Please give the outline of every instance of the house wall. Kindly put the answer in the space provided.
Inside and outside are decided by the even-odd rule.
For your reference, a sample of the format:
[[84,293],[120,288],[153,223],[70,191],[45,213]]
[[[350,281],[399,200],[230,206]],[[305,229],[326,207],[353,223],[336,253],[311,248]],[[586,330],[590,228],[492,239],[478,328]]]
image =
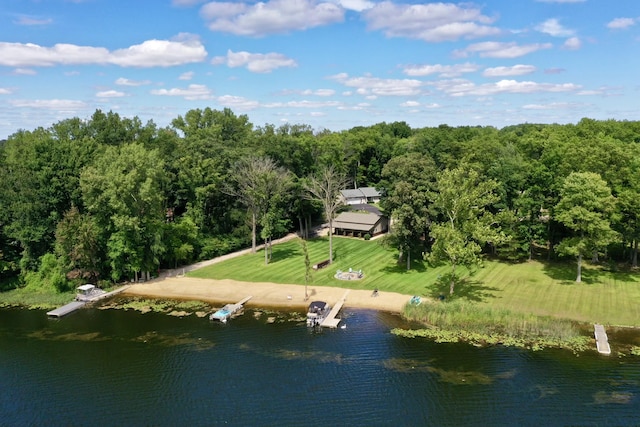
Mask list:
[[346,199],[345,203],[349,205],[366,204],[367,202],[366,198],[364,197],[360,197],[362,198],[352,198]]

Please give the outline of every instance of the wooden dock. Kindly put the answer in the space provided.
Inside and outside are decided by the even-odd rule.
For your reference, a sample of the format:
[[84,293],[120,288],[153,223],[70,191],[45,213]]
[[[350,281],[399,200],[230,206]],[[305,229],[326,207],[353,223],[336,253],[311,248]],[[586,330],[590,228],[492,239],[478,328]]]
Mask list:
[[345,302],[349,291],[348,289],[343,296],[332,308],[330,312],[324,320],[319,324],[323,327],[338,328],[337,327],[341,319],[336,317],[338,314]]
[[89,303],[97,301],[114,295],[119,293],[130,287],[127,285],[119,288],[113,291],[100,293],[84,299],[74,301],[67,304],[54,310],[47,312],[48,317],[54,317],[59,318],[71,313],[81,308],[85,305]]
[[47,312],[47,316],[59,318],[64,316],[84,306],[89,301],[74,301],[54,310]]
[[594,333],[596,342],[597,350],[600,354],[610,355],[611,351],[610,346],[608,342],[608,338],[604,326],[599,324],[594,324]]

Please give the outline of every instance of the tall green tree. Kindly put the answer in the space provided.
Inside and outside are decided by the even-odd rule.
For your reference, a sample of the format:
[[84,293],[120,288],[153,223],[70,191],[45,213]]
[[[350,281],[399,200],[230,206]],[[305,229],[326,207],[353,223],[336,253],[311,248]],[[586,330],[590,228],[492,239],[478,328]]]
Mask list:
[[81,171],[92,159],[96,150],[96,144],[88,138],[69,139],[63,134],[55,131],[39,128],[32,132],[20,131],[10,137],[3,148],[3,160],[0,164],[3,182],[0,190],[6,222],[4,232],[10,237],[20,242],[22,249],[22,267],[26,269],[37,268],[38,258],[44,254],[53,250],[57,223],[72,206],[82,206],[82,201],[78,183]]
[[560,193],[560,200],[555,209],[556,219],[572,231],[573,235],[562,240],[556,249],[563,254],[577,257],[577,273],[576,282],[582,282],[582,263],[584,255],[600,252],[616,239],[616,233],[611,227],[611,216],[615,208],[615,201],[610,189],[600,175],[592,172],[573,172],[565,180]]
[[428,234],[428,229],[433,212],[432,207],[437,170],[434,162],[428,154],[412,153],[393,158],[383,167],[381,184],[384,194],[381,205],[389,217],[393,219],[393,226],[386,239],[399,249],[399,260],[406,257],[406,267],[408,271],[411,267],[411,253],[419,249],[424,249],[424,243]]
[[165,249],[162,243],[163,224],[165,220],[164,200],[162,190],[165,178],[164,163],[161,159],[157,150],[147,150],[143,145],[135,143],[108,147],[102,156],[95,160],[95,164],[85,169],[81,176],[80,182],[86,208],[97,220],[103,232],[103,241],[107,249],[107,256],[110,266],[112,279],[117,280],[127,275],[134,275],[137,280],[138,271],[148,274],[159,267],[160,259]]
[[449,293],[453,294],[457,278],[456,267],[461,266],[470,266],[479,262],[483,244],[490,243],[497,245],[504,241],[499,225],[495,224],[494,216],[488,208],[498,200],[495,191],[498,185],[494,180],[483,180],[475,170],[463,166],[452,170],[445,170],[440,174],[436,183],[437,194],[433,203],[439,213],[437,222],[432,223],[430,235],[433,240],[432,250],[428,258],[435,263],[446,261],[451,267]]
[[[248,210],[251,226],[252,253],[256,253],[257,226],[261,221],[266,222],[269,229],[267,235],[272,236],[276,219],[270,209],[275,209],[278,205],[271,200],[275,198],[283,199],[285,194],[289,189],[289,174],[285,169],[278,167],[270,157],[258,157],[252,156],[243,159],[235,165],[231,177],[233,184],[228,185],[225,190],[229,194],[237,198]],[[268,216],[262,219],[263,215]]]
[[102,252],[100,245],[100,229],[95,219],[88,214],[81,214],[75,205],[68,211],[57,225],[56,230],[56,236],[55,253],[61,261],[62,266],[70,279],[84,279],[95,284],[101,274]]

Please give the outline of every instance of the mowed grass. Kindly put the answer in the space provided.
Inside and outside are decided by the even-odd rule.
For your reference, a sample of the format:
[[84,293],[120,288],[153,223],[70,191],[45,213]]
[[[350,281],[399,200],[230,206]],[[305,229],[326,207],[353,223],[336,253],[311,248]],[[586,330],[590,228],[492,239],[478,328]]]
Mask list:
[[[488,261],[482,267],[470,272],[458,269],[466,277],[456,286],[454,298],[518,312],[576,320],[582,322],[595,322],[611,325],[640,326],[640,274],[626,272],[612,273],[593,266],[583,267],[583,283],[575,283],[575,267],[572,263],[548,264],[534,261],[514,264]],[[378,242],[334,237],[335,260],[332,265],[314,272],[310,286],[331,286],[355,289],[374,289],[435,298],[440,295],[448,295],[448,283],[445,278],[450,269],[446,266],[432,267],[420,259],[414,260],[411,270],[407,271],[404,262],[397,264],[398,251],[381,247]],[[235,280],[253,282],[267,282],[305,285],[305,267],[303,253],[299,242],[295,240],[273,246],[273,259],[269,265],[264,265],[264,252],[241,256],[188,273],[192,277]],[[312,264],[328,259],[328,238],[309,240],[307,243]],[[364,271],[363,280],[342,281],[333,277],[338,269],[345,271],[349,269]]]

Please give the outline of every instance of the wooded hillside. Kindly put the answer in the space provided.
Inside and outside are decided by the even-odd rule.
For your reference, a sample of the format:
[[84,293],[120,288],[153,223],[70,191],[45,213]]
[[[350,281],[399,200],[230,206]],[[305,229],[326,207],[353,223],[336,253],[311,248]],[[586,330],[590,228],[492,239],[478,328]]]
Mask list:
[[587,260],[637,267],[637,242],[640,235],[640,122],[583,119],[578,124],[558,125],[525,124],[498,129],[491,127],[440,127],[413,129],[403,122],[384,123],[337,132],[313,129],[306,125],[256,126],[244,115],[208,109],[189,111],[166,128],[97,110],[89,120],[70,118],[45,129],[19,130],[0,146],[0,168],[3,184],[0,188],[0,282],[19,276],[22,281],[40,280],[65,291],[79,282],[131,280],[142,274],[220,255],[250,245],[254,235],[266,242],[289,231],[303,229],[322,220],[323,206],[307,197],[310,179],[330,167],[347,178],[350,187],[374,186],[383,192],[382,209],[394,219],[394,232],[385,242],[398,249],[400,261],[411,267],[411,257],[425,257],[434,263],[446,262],[454,266],[476,262],[483,253],[510,260],[525,260],[535,256]]

